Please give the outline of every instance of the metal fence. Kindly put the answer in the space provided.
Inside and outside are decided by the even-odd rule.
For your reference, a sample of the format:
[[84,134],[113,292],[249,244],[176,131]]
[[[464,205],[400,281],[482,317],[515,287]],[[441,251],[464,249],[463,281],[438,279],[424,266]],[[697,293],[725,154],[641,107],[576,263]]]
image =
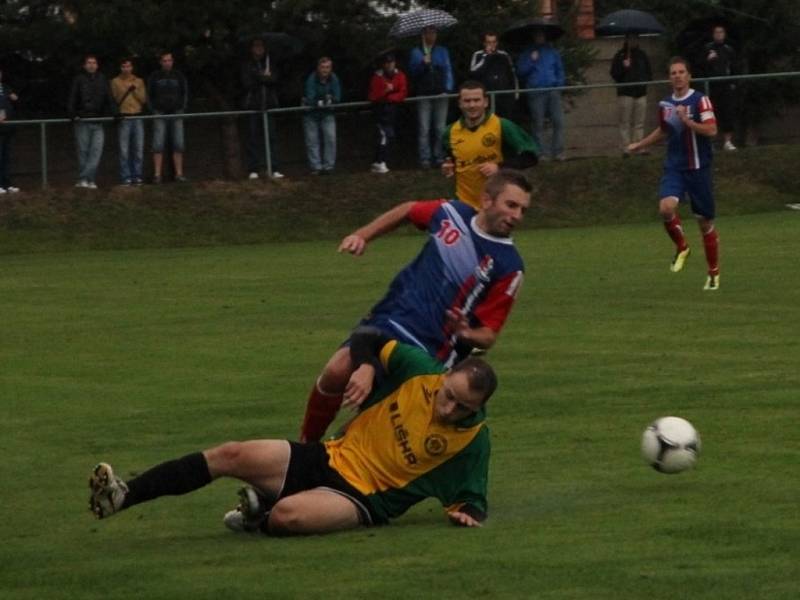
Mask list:
[[[178,119],[193,120],[225,117],[226,118],[257,114],[261,115],[263,120],[265,161],[268,176],[272,177],[272,150],[269,137],[270,121],[280,115],[304,113],[317,109],[309,106],[292,106],[260,111],[247,110],[203,112],[168,115],[144,115],[124,118],[129,119],[151,120],[158,119]],[[560,87],[510,90],[490,92],[491,108],[494,109],[497,96],[558,90],[565,93],[578,94],[593,90],[640,86],[655,86],[669,84],[669,80],[657,80],[648,82],[637,82],[625,84],[603,83],[564,86]],[[49,119],[15,120],[10,123],[14,126],[38,126],[40,139],[41,183],[43,188],[48,187],[48,127],[72,123],[71,119],[63,118]],[[779,72],[721,77],[692,79],[693,84],[702,83],[708,95],[711,83],[729,81],[733,82],[783,79],[800,77],[800,72]],[[337,112],[371,107],[372,103],[364,101],[336,103],[332,108]],[[447,98],[456,98],[458,94],[443,94],[434,96],[416,96],[407,98],[403,103],[415,103],[423,100]],[[113,122],[117,120],[113,117],[81,119],[81,122]]]

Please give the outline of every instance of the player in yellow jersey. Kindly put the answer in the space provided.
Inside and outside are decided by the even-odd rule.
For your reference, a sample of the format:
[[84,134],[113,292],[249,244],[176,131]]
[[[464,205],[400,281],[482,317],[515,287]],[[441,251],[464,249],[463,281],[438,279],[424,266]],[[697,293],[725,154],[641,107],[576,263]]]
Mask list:
[[462,114],[461,118],[447,127],[443,140],[446,158],[442,166],[442,173],[448,177],[455,177],[457,198],[479,211],[481,207],[481,196],[488,178],[498,172],[501,167],[523,169],[537,165],[539,149],[533,139],[521,128],[511,121],[488,112],[489,100],[484,85],[476,81],[466,81],[459,86],[458,104]]
[[441,502],[452,524],[476,527],[486,518],[489,453],[489,433],[485,423],[485,404],[498,385],[492,368],[479,358],[469,357],[444,373],[441,364],[420,349],[390,340],[375,329],[363,329],[352,335],[350,351],[356,368],[346,387],[345,400],[359,411],[338,438],[325,442],[297,443],[284,440],[259,440],[228,443],[157,465],[125,483],[115,475],[108,463],[99,463],[90,475],[90,510],[100,519],[161,496],[186,494],[222,477],[238,478],[253,487],[242,488],[240,506],[224,516],[229,529],[277,534],[317,534],[386,523],[423,499],[434,497]]

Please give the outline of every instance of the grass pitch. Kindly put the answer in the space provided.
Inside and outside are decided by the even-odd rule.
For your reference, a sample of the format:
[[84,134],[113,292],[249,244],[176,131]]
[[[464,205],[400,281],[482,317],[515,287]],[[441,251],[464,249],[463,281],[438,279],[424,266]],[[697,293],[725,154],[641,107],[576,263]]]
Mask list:
[[[324,361],[422,242],[421,236],[397,236],[374,243],[362,260],[336,255],[334,242],[234,247],[4,256],[0,275],[0,411],[1,423],[0,595],[4,598],[306,598],[311,597],[440,598],[796,598],[798,579],[800,440],[798,433],[800,282],[796,262],[800,214],[775,213],[720,219],[723,271],[720,292],[703,292],[704,262],[697,232],[689,230],[694,253],[682,274],[668,273],[671,245],[658,224],[523,232],[516,239],[529,268],[521,298],[491,358],[500,375],[500,389],[488,408],[493,442],[489,522],[479,531],[449,527],[436,503],[425,502],[388,527],[299,540],[238,536],[223,529],[221,517],[235,502],[236,483],[223,480],[187,497],[159,499],[105,521],[94,521],[87,510],[86,476],[96,460],[108,460],[125,477],[160,461],[230,439],[296,436],[307,392]],[[639,434],[652,419],[669,413],[689,418],[701,432],[705,450],[695,471],[669,477],[650,470],[639,459]]]

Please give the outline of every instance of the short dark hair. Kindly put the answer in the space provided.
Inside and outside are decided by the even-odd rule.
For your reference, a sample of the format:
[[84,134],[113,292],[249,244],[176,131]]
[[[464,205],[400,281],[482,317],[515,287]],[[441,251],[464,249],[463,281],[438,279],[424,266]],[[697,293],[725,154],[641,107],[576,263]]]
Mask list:
[[485,32],[483,32],[481,40],[485,40],[486,37],[491,36],[499,39],[499,37],[496,31],[490,30]]
[[487,179],[484,190],[493,200],[504,190],[507,185],[513,185],[518,187],[528,194],[532,193],[532,185],[525,175],[521,171],[505,168],[498,171]]
[[120,66],[121,65],[128,63],[134,64],[134,61],[132,57],[126,56],[127,57],[122,57],[119,62]]
[[163,50],[159,51],[158,56],[159,60],[163,59],[165,56],[169,55],[173,55],[173,52],[170,50]]
[[682,56],[676,55],[671,58],[668,65],[671,70],[672,65],[678,64],[682,64],[686,67],[687,71],[691,74],[691,67],[689,61]]
[[478,89],[482,90],[482,91],[485,96],[487,92],[486,87],[483,83],[476,80],[466,80],[458,86],[458,93],[460,94],[461,91],[467,89],[473,90]]
[[492,367],[486,362],[479,358],[470,356],[452,367],[451,373],[464,372],[467,377],[470,391],[482,394],[482,404],[485,404],[496,390],[498,384],[496,375]]
[[94,59],[95,61],[99,62],[97,55],[93,53],[87,53],[89,54],[85,54],[83,60],[83,64],[84,64],[90,59]]

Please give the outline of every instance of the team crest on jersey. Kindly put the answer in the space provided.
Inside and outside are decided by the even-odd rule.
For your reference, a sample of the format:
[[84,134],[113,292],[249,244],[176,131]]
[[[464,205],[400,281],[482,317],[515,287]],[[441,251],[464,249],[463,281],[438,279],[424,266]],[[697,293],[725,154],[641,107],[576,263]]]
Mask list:
[[497,143],[497,136],[493,133],[486,133],[482,138],[481,142],[484,147],[491,147]]
[[424,446],[427,453],[432,456],[438,456],[444,453],[447,448],[447,441],[445,437],[439,434],[431,434],[425,439]]

